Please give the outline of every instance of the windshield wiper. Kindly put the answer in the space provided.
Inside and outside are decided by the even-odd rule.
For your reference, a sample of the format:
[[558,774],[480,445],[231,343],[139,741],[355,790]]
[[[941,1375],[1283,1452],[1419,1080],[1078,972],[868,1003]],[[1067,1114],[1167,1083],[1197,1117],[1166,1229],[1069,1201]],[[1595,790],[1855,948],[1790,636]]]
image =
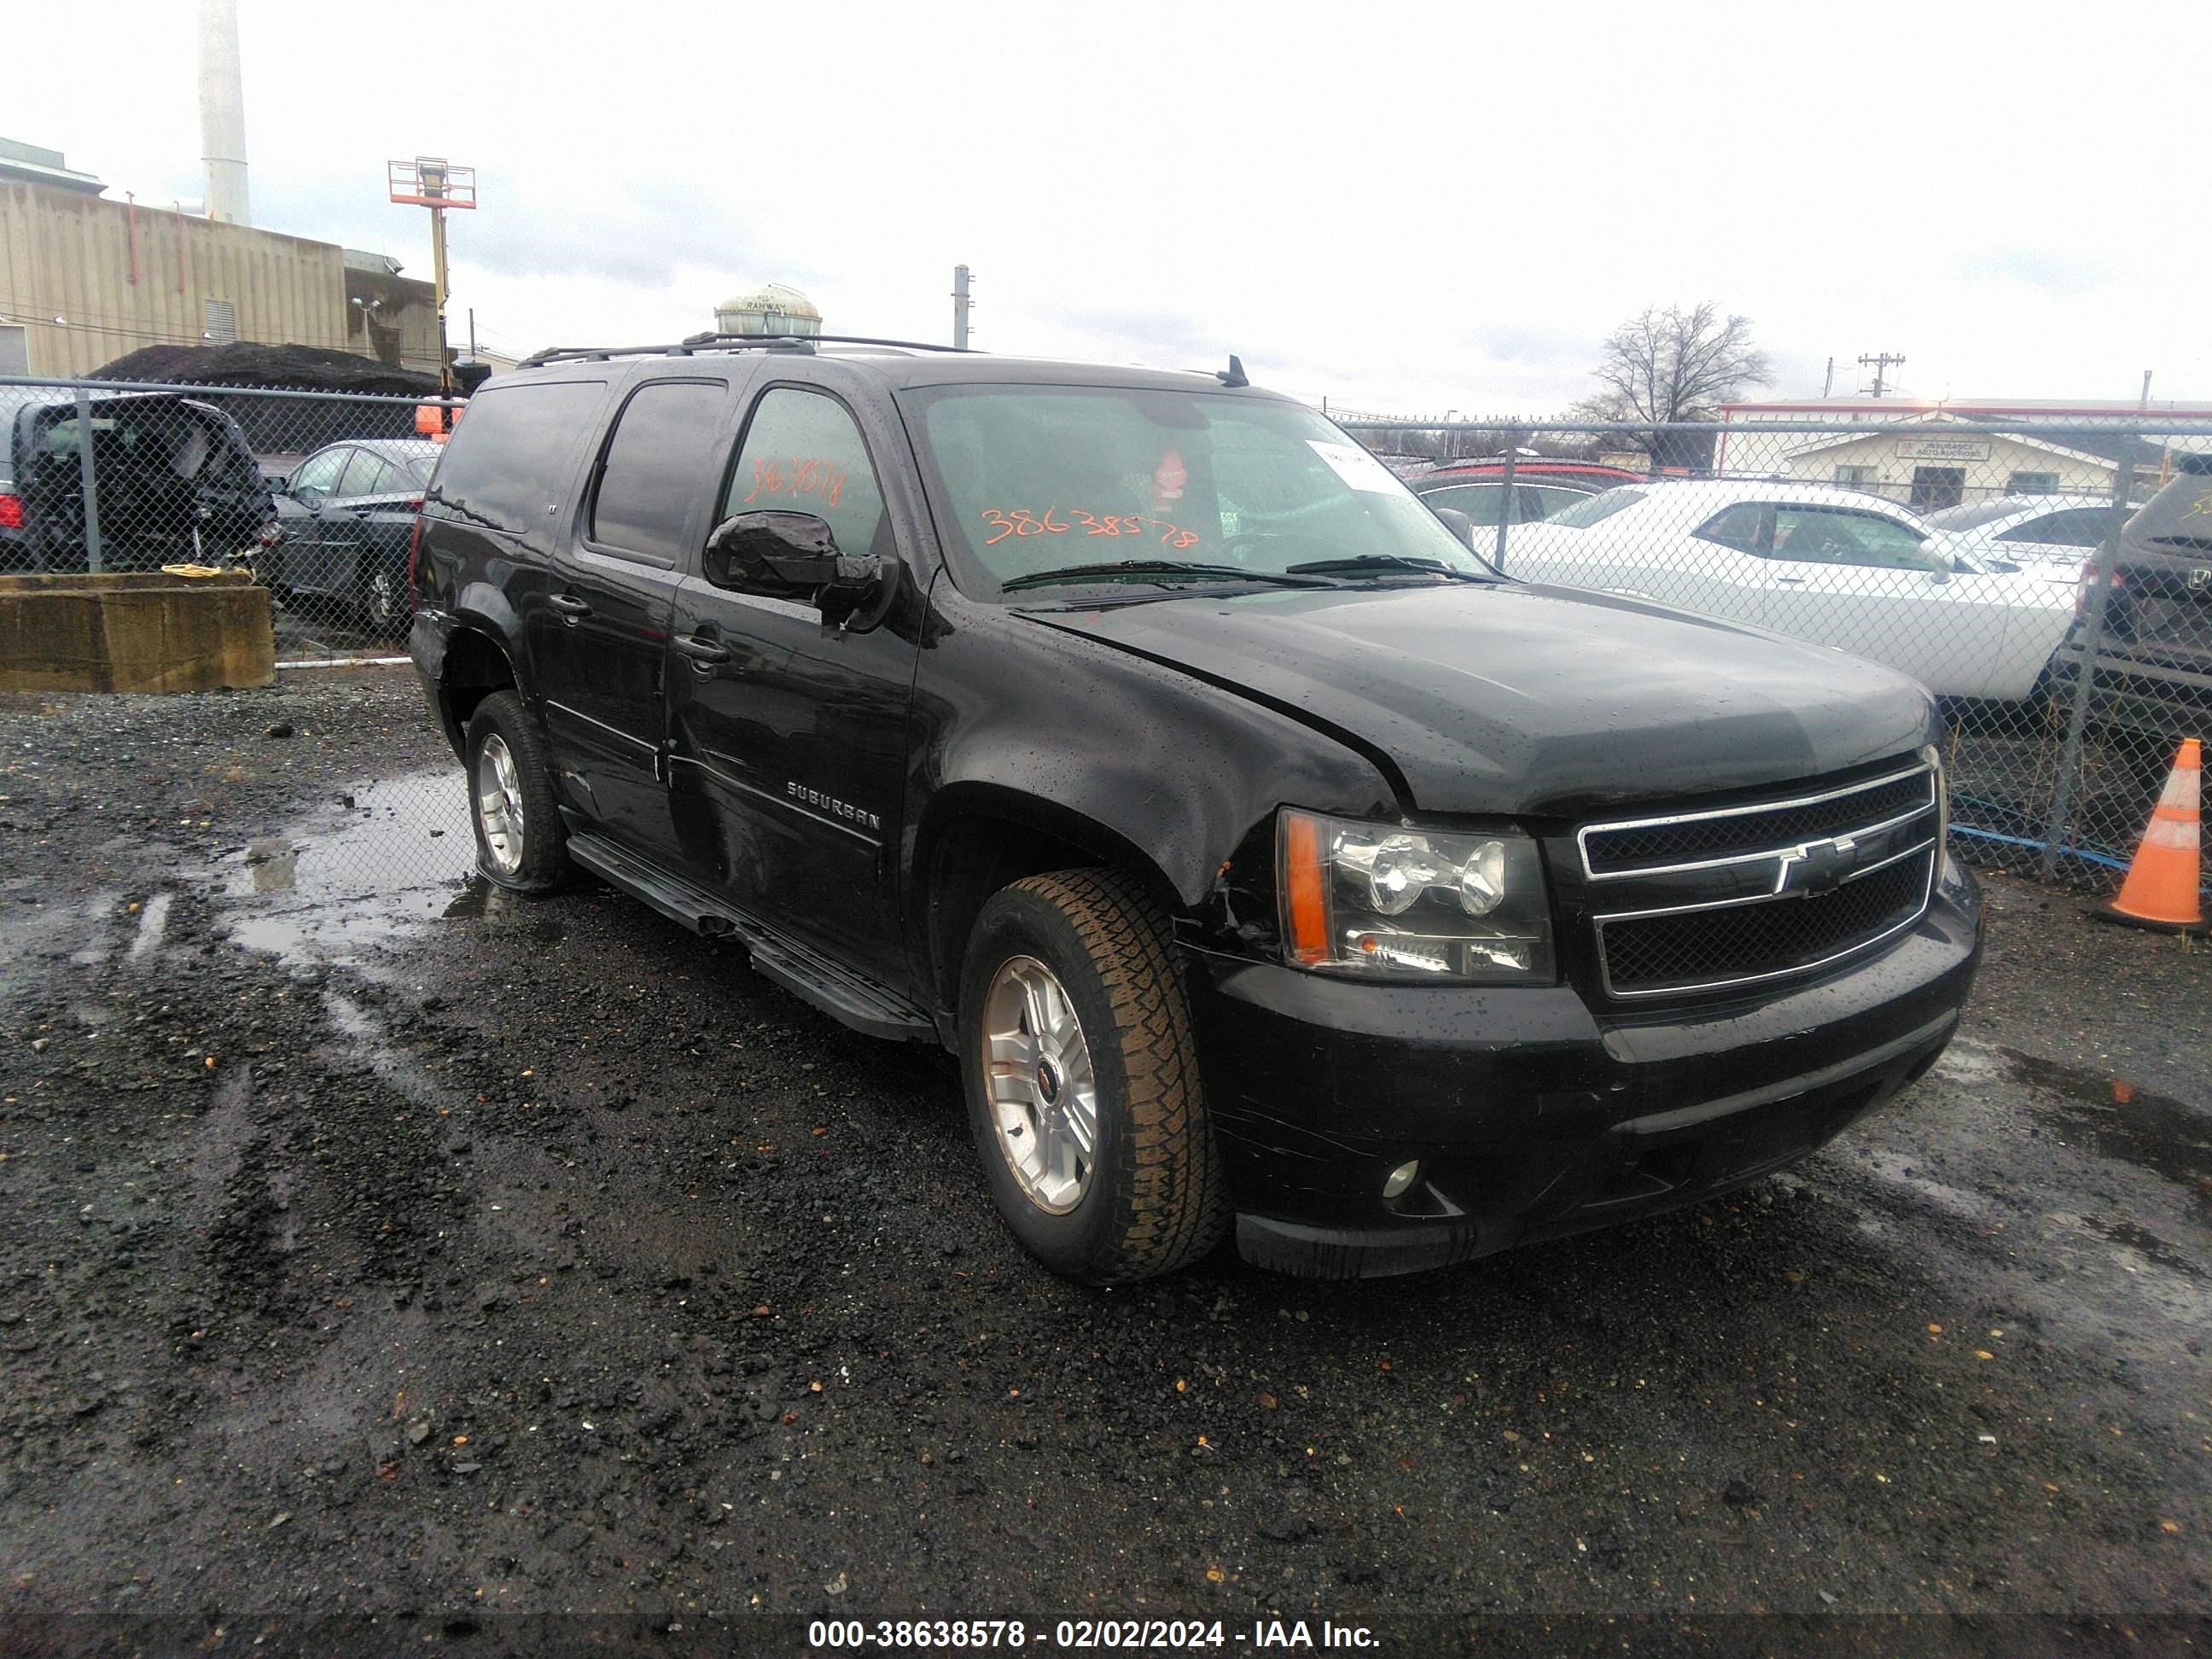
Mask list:
[[1407,569],[1464,581],[1487,582],[1491,578],[1471,572],[1457,570],[1440,562],[1423,560],[1396,554],[1367,555],[1304,562],[1288,567],[1288,573],[1316,574],[1358,572],[1362,570]]
[[1002,592],[1086,578],[1127,575],[1191,576],[1226,578],[1296,587],[1316,588],[1334,586],[1319,576],[1253,570],[1237,566],[1160,559],[1134,559],[1121,561],[1078,564],[1019,575],[1000,583]]

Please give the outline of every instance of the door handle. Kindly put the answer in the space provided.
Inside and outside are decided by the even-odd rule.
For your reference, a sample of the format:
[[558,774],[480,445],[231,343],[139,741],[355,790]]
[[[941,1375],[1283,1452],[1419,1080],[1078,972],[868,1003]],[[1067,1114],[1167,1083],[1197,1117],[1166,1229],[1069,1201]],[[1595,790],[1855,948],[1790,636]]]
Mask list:
[[690,659],[703,671],[729,660],[731,653],[727,647],[715,640],[692,635],[676,635],[672,642],[676,650]]
[[592,608],[587,602],[571,594],[562,593],[550,596],[548,602],[553,609],[571,621],[579,620],[592,614]]
[[1806,579],[1789,576],[1778,576],[1775,580],[1778,585],[1802,585]]

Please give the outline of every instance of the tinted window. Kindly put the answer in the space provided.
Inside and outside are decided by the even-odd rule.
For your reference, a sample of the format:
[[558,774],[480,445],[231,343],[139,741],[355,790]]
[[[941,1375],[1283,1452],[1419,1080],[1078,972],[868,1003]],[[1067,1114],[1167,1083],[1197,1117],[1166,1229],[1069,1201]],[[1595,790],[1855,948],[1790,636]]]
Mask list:
[[723,382],[668,381],[645,384],[632,395],[621,412],[599,477],[592,515],[592,539],[623,550],[673,560],[681,558],[684,528],[690,507],[713,463],[714,443],[727,390]]
[[2071,509],[2033,519],[2002,533],[1998,539],[2008,542],[2040,543],[2077,548],[2094,548],[2100,544],[2112,517],[2108,508]]
[[1495,524],[1498,520],[1503,485],[1496,483],[1477,483],[1450,486],[1421,492],[1423,500],[1432,507],[1449,507],[1464,514],[1479,524]]
[[1590,492],[1557,486],[1535,485],[1527,487],[1527,495],[1534,498],[1535,517],[1548,519],[1588,499]]
[[445,447],[430,499],[453,516],[514,535],[549,525],[577,429],[593,418],[606,391],[604,380],[521,383],[483,387],[469,401],[465,416]]
[[1758,502],[1740,502],[1730,505],[1695,531],[1696,537],[1749,553],[1762,551],[1762,521],[1770,507]]
[[1642,487],[1625,486],[1592,495],[1552,515],[1548,522],[1562,526],[1580,528],[1592,526],[1642,500],[1646,492]]
[[1922,535],[1911,526],[1877,515],[1820,507],[1778,504],[1775,508],[1774,554],[1786,560],[1899,568],[1925,567],[1929,556],[1921,550]]
[[888,539],[878,544],[886,528],[884,508],[875,472],[860,434],[844,407],[829,396],[788,387],[771,388],[757,404],[726,496],[721,516],[769,509],[811,513],[826,520],[841,551],[894,554]]

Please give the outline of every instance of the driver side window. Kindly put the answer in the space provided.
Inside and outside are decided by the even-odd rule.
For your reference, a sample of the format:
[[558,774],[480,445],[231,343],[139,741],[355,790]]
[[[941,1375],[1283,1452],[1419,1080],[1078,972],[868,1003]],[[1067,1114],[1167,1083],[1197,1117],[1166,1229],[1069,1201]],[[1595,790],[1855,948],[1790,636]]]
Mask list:
[[333,493],[337,478],[353,451],[347,447],[323,451],[310,458],[291,477],[288,492],[296,499],[313,503],[327,498]]
[[787,386],[771,388],[760,398],[747,427],[718,520],[750,511],[778,510],[811,514],[827,521],[841,552],[896,556],[884,504],[866,444],[851,415],[836,399],[821,393]]

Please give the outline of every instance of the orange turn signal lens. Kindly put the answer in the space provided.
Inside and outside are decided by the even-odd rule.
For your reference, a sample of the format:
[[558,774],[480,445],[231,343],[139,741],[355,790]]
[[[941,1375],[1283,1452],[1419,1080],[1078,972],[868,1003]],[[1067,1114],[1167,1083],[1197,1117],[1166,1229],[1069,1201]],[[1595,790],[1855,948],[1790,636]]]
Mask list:
[[1309,813],[1286,810],[1283,814],[1280,848],[1285,927],[1293,959],[1310,963],[1328,961],[1329,955],[1327,902],[1318,820]]

